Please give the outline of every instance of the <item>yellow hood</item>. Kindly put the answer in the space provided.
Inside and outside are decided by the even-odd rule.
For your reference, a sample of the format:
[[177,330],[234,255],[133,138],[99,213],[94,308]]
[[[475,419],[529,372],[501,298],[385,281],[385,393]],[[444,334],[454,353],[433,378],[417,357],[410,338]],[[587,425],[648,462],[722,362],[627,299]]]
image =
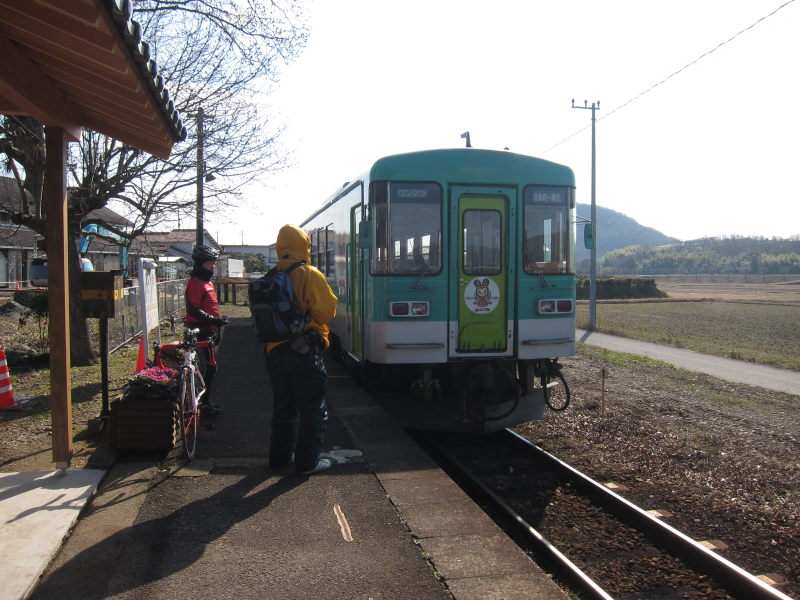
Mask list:
[[278,264],[278,268],[282,270],[303,259],[307,264],[311,264],[310,249],[310,238],[306,233],[294,225],[286,224],[279,231],[276,243],[276,248],[279,260]]

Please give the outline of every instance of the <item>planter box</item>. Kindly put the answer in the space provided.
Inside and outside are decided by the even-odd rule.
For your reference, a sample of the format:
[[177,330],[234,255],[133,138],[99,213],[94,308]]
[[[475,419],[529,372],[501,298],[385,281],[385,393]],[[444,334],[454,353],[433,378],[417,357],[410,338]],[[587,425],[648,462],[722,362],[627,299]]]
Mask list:
[[111,438],[115,448],[131,450],[171,450],[178,440],[179,418],[177,402],[177,387],[173,385],[140,384],[132,380],[126,387],[123,395],[111,402]]

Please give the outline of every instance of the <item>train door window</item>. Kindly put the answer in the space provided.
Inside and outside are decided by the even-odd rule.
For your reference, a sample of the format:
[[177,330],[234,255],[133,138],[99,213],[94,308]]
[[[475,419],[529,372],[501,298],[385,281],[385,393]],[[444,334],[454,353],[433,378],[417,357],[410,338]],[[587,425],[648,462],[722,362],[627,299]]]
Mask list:
[[437,249],[441,239],[441,189],[438,184],[410,182],[373,182],[370,190],[371,216],[375,229],[375,250],[373,254],[371,268],[373,274],[417,275],[424,266],[429,274],[440,272],[442,259]]
[[569,251],[569,216],[568,200],[569,196],[567,188],[536,186],[527,186],[524,192],[524,269],[526,273],[567,273],[570,262]]
[[463,270],[466,275],[495,275],[500,274],[502,267],[501,214],[495,210],[465,210],[463,216]]

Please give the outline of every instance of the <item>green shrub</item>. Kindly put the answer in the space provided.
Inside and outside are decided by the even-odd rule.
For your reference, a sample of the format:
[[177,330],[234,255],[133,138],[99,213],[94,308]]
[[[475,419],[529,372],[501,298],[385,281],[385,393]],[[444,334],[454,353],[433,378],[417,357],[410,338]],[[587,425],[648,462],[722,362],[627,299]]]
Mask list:
[[32,318],[35,323],[40,344],[46,343],[48,336],[48,323],[49,311],[48,296],[47,292],[33,292],[27,297],[28,306],[20,318],[20,328],[24,328],[27,324],[28,320]]
[[[655,280],[651,278],[612,278],[597,279],[597,299],[623,299],[646,298],[662,298],[668,295],[657,288]],[[576,297],[580,300],[589,299],[589,278],[581,278],[576,283]]]

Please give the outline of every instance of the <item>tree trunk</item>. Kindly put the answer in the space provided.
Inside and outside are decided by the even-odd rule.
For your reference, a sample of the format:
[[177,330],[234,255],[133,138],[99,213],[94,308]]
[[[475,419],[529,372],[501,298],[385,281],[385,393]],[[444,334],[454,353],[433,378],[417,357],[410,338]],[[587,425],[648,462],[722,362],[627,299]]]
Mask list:
[[92,347],[88,324],[88,320],[83,316],[81,310],[80,259],[78,251],[78,244],[75,235],[70,232],[68,243],[69,285],[69,298],[71,330],[71,362],[73,366],[84,366],[96,364],[96,356]]

